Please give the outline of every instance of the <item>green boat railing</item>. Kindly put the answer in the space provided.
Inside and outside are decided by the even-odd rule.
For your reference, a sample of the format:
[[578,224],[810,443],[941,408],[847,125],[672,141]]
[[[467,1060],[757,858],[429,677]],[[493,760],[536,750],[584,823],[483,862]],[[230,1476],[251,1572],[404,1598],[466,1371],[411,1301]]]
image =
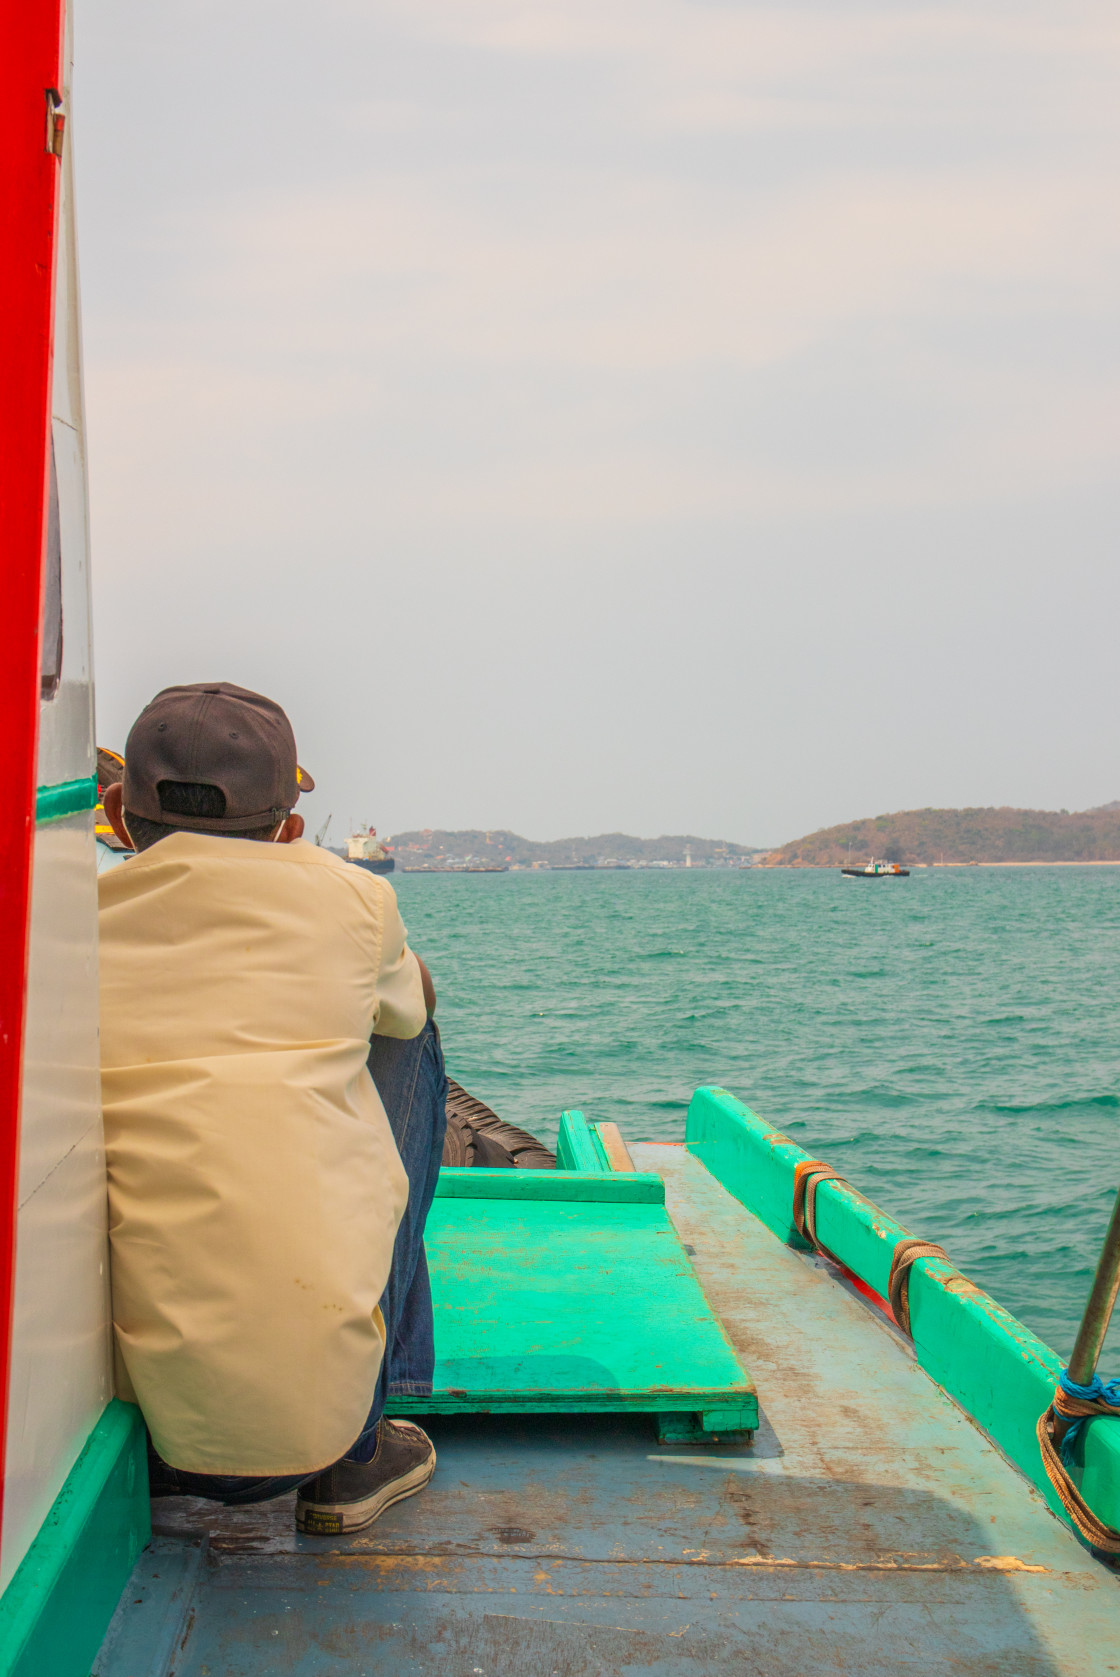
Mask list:
[[[1069,1519],[1045,1471],[1036,1430],[1039,1418],[1051,1404],[1062,1367],[1061,1358],[947,1260],[919,1256],[909,1274],[909,1311],[914,1350],[920,1366],[989,1435],[1064,1521]],[[794,1227],[793,1208],[796,1166],[810,1163],[811,1156],[724,1089],[706,1086],[695,1092],[688,1111],[685,1143],[724,1187],[788,1245],[805,1250],[810,1244]],[[876,1295],[886,1300],[893,1256],[900,1241],[913,1240],[911,1233],[842,1180],[821,1180],[816,1187],[815,1223],[819,1244]],[[1120,1420],[1102,1416],[1083,1428],[1073,1451],[1073,1473],[1082,1497],[1104,1525],[1120,1525]]]

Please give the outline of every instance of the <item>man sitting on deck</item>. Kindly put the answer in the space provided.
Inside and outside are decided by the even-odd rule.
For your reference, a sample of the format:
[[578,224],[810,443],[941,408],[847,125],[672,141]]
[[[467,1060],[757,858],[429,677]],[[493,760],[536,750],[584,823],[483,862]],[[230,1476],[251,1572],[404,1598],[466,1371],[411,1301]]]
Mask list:
[[118,1394],[139,1403],[149,1427],[152,1495],[201,1495],[240,1505],[298,1490],[296,1524],[306,1532],[356,1531],[431,1479],[436,1451],[419,1426],[381,1418],[390,1393],[430,1394],[434,1362],[431,1300],[422,1236],[442,1153],[446,1084],[429,973],[410,947],[389,882],[301,840],[304,821],[290,810],[311,779],[297,765],[293,730],[279,705],[225,682],[164,689],[141,714],[127,738],[123,783],[105,789],[104,810],[120,840],[140,854],[100,877],[101,1042]]

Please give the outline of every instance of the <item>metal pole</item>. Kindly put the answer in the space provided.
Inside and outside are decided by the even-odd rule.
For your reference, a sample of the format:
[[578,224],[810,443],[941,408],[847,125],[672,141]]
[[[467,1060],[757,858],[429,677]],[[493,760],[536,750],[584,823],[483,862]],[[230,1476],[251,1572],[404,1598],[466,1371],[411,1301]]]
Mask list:
[[1077,1384],[1088,1385],[1093,1378],[1120,1286],[1120,1194],[1118,1194],[1113,1210],[1088,1300],[1068,1367],[1069,1378]]

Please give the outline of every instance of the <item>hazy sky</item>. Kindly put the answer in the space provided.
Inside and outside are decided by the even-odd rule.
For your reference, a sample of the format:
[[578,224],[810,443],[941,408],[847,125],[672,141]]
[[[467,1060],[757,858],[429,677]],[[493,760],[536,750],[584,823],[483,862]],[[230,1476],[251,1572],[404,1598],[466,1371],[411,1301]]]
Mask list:
[[168,682],[224,677],[284,702],[319,788],[306,813],[380,827],[502,825],[541,838],[614,829],[778,842],[832,822],[916,805],[1003,804],[1079,808],[1120,797],[1117,714],[1120,219],[1117,215],[1120,23],[1106,4],[718,4],[669,0],[78,0],[74,127],[79,172],[101,743],[119,747],[140,704]]

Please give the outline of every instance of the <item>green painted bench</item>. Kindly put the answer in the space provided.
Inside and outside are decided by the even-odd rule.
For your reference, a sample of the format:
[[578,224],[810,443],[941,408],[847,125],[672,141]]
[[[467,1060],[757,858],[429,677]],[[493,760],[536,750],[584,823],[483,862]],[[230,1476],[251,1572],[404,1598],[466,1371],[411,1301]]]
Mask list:
[[393,1415],[472,1412],[634,1412],[654,1415],[662,1442],[743,1441],[757,1428],[757,1398],[751,1381],[710,1308],[666,1212],[660,1176],[600,1169],[541,1171],[444,1168],[425,1230],[435,1314],[437,1358],[433,1397],[393,1398]]

